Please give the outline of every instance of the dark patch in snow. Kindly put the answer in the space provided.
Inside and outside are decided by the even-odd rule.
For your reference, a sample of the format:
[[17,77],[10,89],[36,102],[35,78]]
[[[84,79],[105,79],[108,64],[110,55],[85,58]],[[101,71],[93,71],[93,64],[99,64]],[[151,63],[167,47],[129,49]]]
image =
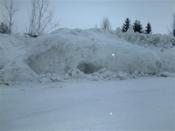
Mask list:
[[79,70],[86,74],[90,74],[96,72],[101,68],[99,67],[98,67],[95,65],[91,63],[83,62],[81,63],[76,67],[79,69]]

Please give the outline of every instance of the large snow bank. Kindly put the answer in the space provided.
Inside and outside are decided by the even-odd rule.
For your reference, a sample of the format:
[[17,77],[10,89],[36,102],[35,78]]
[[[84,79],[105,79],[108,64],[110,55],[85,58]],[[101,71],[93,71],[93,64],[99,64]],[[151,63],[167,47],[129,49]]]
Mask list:
[[171,47],[175,46],[175,37],[171,36],[173,35],[161,34],[148,34],[140,33],[136,33],[131,29],[130,28],[127,32],[123,33],[119,27],[116,32],[116,35],[121,38],[130,42],[133,43],[143,46],[148,47],[169,48],[173,48]]
[[[117,78],[124,79],[128,77],[133,77],[137,76],[150,75],[160,74],[162,72],[175,72],[175,53],[174,55],[175,48],[167,49],[154,48],[148,47],[146,48],[142,46],[132,44],[121,39],[114,34],[100,31],[96,30],[82,30],[76,29],[72,30],[68,29],[60,29],[52,33],[39,37],[35,39],[24,38],[18,37],[13,37],[1,36],[0,39],[5,42],[0,42],[0,50],[2,50],[0,59],[2,59],[0,67],[0,78],[1,82],[16,81],[22,81],[49,80],[55,81],[60,80],[73,78],[104,79],[110,79]],[[14,39],[13,42],[9,40]]]

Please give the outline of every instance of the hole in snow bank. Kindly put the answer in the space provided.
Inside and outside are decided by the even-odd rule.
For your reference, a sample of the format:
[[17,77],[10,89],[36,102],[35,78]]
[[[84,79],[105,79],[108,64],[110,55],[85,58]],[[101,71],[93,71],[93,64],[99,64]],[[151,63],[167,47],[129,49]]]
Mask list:
[[79,70],[86,74],[90,74],[98,71],[100,68],[93,64],[91,63],[84,62],[80,63],[77,67]]

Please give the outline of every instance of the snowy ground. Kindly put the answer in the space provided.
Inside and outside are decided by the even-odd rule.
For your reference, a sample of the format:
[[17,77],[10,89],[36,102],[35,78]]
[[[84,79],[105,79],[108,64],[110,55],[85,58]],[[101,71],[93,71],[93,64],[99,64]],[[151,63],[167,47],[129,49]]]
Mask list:
[[148,131],[152,130],[161,131],[171,131],[175,130],[175,78],[171,77],[167,78],[146,78],[118,81],[74,81],[70,81],[46,84],[34,84],[34,83],[11,86],[0,85],[0,131],[73,131],[85,131],[94,130],[103,131],[101,130],[110,131],[126,130],[139,131]]
[[[116,32],[107,32],[96,29],[80,30],[82,29],[60,29],[49,34],[33,39],[18,35],[0,35],[0,131],[72,131],[97,130],[102,131],[135,130],[142,131],[149,130],[166,131],[175,130],[175,44],[175,39],[168,35],[151,35],[139,34],[131,32],[127,33]],[[136,78],[135,80],[130,78]]]

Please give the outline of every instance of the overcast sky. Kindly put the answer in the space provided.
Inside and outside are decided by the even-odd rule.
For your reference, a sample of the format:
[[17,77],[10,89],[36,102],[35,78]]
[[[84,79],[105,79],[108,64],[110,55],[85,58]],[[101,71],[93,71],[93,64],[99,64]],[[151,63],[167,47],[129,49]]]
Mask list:
[[[121,26],[126,17],[128,17],[131,19],[132,23],[137,19],[141,21],[141,23],[145,26],[146,23],[149,22],[152,24],[153,32],[156,33],[168,33],[168,29],[171,29],[173,11],[174,13],[175,11],[175,0],[50,0],[50,6],[54,13],[54,23],[58,23],[59,21],[59,27],[64,28],[64,27],[71,28],[91,28],[95,26],[97,24],[99,26],[103,17],[108,17],[111,22],[113,29],[114,29]],[[16,6],[17,6],[19,10],[16,19],[16,24],[17,22],[16,29],[18,31],[23,31],[27,29],[28,21],[29,18],[30,0],[16,0]]]

